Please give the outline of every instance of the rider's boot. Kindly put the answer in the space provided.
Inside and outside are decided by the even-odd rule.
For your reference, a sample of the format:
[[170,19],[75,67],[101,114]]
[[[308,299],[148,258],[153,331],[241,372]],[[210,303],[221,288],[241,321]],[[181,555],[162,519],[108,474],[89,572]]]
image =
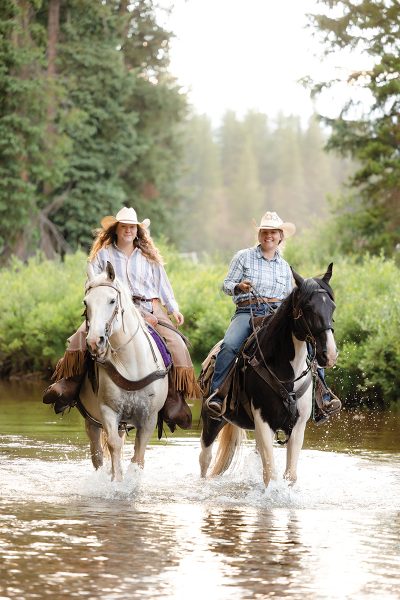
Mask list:
[[183,429],[190,429],[192,422],[192,414],[190,409],[184,398],[183,392],[176,390],[172,377],[169,377],[169,385],[167,398],[163,407],[160,412],[163,420],[168,426],[172,433],[175,431],[176,425]]
[[63,378],[52,384],[43,392],[43,403],[48,404],[53,404],[55,413],[57,414],[62,412],[69,407],[73,407],[76,403],[78,399],[81,386],[86,373],[81,374],[66,378]]
[[215,390],[205,401],[205,405],[209,412],[211,417],[221,417],[224,412],[224,399],[218,395],[219,390]]
[[326,417],[336,414],[341,410],[342,404],[340,400],[326,384],[321,378],[318,373],[315,392],[315,397],[316,403],[318,407]]

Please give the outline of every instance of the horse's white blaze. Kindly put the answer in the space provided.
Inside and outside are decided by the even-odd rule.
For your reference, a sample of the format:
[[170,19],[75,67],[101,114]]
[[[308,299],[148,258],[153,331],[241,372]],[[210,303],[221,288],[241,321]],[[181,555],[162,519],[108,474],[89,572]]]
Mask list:
[[263,469],[263,478],[265,486],[267,487],[270,481],[277,478],[273,450],[273,445],[274,433],[268,424],[262,419],[260,409],[256,409],[252,406],[253,415],[255,427],[255,435],[256,445],[262,461]]
[[336,362],[338,354],[337,349],[332,330],[328,330],[326,331],[327,341],[327,351],[326,349],[327,362],[325,366],[329,368],[330,367],[334,366]]

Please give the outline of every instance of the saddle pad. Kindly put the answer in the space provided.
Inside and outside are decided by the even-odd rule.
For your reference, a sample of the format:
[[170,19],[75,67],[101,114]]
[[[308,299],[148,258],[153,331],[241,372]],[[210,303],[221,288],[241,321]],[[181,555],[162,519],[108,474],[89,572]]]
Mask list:
[[172,363],[172,358],[170,353],[163,339],[157,331],[147,323],[146,323],[148,330],[155,342],[160,352],[164,362],[165,367],[168,368]]

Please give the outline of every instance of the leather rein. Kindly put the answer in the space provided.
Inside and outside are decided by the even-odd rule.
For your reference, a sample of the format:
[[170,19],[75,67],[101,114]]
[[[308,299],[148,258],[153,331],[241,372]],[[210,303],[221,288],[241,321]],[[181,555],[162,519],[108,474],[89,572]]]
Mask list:
[[[293,309],[292,314],[295,321],[302,319],[305,326],[306,334],[305,341],[311,342],[313,349],[313,356],[307,359],[307,367],[301,372],[299,376],[286,380],[280,380],[268,365],[263,353],[259,342],[257,329],[254,324],[254,317],[252,308],[250,304],[251,321],[258,351],[262,360],[258,359],[255,354],[248,359],[248,363],[253,369],[282,399],[287,409],[289,409],[290,404],[302,397],[316,376],[317,369],[316,352],[316,341],[305,316],[299,305],[295,305],[293,295]],[[287,383],[291,385],[304,378],[303,382],[296,391],[289,392],[286,387]],[[252,292],[256,299],[259,295],[253,287]],[[312,292],[327,292],[326,290],[319,288]]]
[[[127,391],[137,391],[142,389],[156,380],[164,378],[168,373],[171,367],[171,364],[165,369],[159,368],[157,357],[150,339],[149,335],[142,326],[142,330],[149,344],[157,369],[146,376],[138,380],[130,380],[124,377],[117,369],[111,360],[107,358],[101,359],[92,355],[95,364],[103,367],[106,372],[113,382],[119,387]],[[116,355],[118,351],[130,343],[134,338],[138,332],[140,327],[140,320],[138,319],[137,327],[129,339],[117,348],[113,348],[110,341],[110,337],[112,324],[118,314],[121,303],[121,290],[116,286],[109,282],[103,282],[99,283],[89,283],[86,288],[86,293],[89,293],[91,289],[98,287],[110,287],[118,293],[114,310],[110,318],[105,325],[105,334],[107,343],[110,347],[112,356]],[[125,329],[123,316],[125,308],[121,307],[122,323],[124,333]],[[87,332],[89,325],[86,320],[86,326]]]

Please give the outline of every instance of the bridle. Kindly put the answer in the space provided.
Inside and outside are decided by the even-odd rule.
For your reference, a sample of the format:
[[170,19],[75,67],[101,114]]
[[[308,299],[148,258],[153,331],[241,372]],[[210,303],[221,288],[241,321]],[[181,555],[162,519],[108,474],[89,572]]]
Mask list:
[[[311,329],[308,321],[300,305],[304,302],[305,295],[297,293],[297,304],[295,301],[296,292],[292,294],[292,312],[293,320],[303,324],[305,332],[304,339],[301,340],[309,343],[312,347],[312,355],[307,358],[307,367],[296,378],[292,378],[288,380],[281,380],[275,375],[267,364],[266,360],[261,348],[258,336],[259,332],[254,325],[254,318],[252,309],[250,304],[250,309],[253,331],[259,353],[262,359],[263,365],[280,384],[293,384],[307,375],[310,370],[316,374],[317,366],[316,354],[317,348],[316,336],[323,332],[331,329],[333,332],[333,327],[329,326],[320,328],[313,333]],[[306,296],[308,300],[314,293],[327,293],[333,303],[333,298],[330,290],[319,287],[309,292]],[[251,291],[256,298],[262,296],[252,287]],[[257,301],[258,306],[261,303]]]
[[[130,343],[134,338],[138,332],[140,327],[140,321],[138,318],[137,326],[135,330],[128,340],[122,344],[117,348],[112,347],[110,340],[112,325],[118,314],[121,308],[122,327],[125,334],[125,329],[124,314],[125,310],[122,306],[121,295],[121,290],[111,282],[89,282],[86,287],[85,291],[86,295],[93,289],[100,287],[109,287],[115,290],[117,293],[114,310],[110,318],[105,324],[105,337],[107,345],[109,346],[112,353],[114,355],[121,349]],[[88,333],[90,324],[87,318],[87,311],[85,308],[86,329],[86,333]]]

